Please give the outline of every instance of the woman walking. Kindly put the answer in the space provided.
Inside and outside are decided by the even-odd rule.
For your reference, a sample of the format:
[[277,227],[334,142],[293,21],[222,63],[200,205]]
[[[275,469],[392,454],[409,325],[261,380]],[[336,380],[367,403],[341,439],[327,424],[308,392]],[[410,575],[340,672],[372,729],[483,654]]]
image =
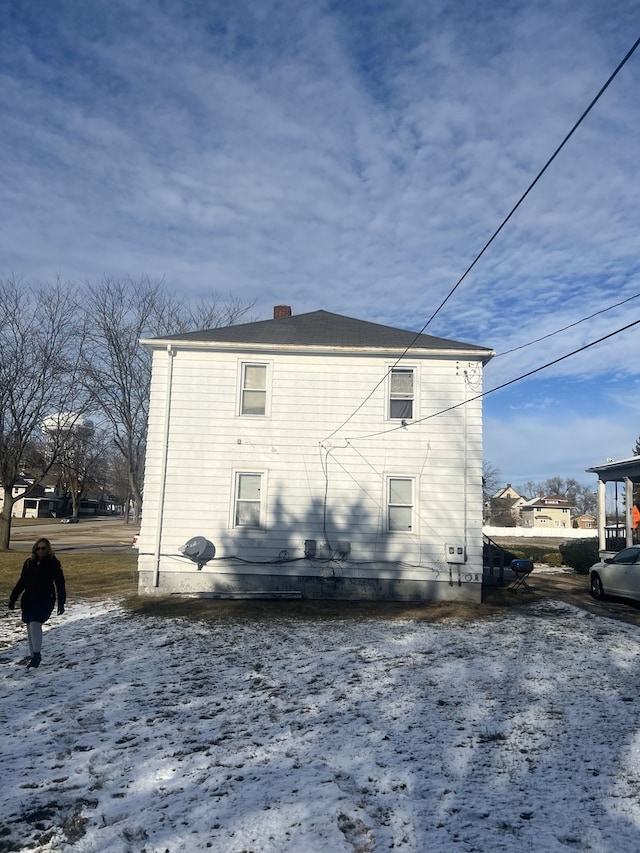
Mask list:
[[14,610],[17,599],[21,595],[22,622],[26,622],[30,657],[27,668],[37,668],[41,662],[42,639],[42,626],[50,617],[57,602],[57,612],[59,616],[64,612],[66,597],[65,580],[61,564],[55,556],[48,538],[39,538],[33,545],[31,558],[25,560],[20,577],[10,596],[9,609]]

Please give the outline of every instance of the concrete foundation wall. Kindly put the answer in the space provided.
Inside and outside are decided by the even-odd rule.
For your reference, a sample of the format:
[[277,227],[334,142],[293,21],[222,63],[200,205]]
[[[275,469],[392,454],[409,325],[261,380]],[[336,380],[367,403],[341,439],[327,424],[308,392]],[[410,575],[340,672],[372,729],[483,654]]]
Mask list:
[[340,577],[232,574],[216,575],[212,573],[190,572],[165,572],[160,574],[158,587],[154,586],[153,572],[139,572],[139,592],[143,595],[164,595],[177,594],[214,598],[257,598],[296,597],[312,599],[402,601],[424,601],[428,600],[482,602],[482,582],[472,581],[423,580],[390,578],[358,578]]

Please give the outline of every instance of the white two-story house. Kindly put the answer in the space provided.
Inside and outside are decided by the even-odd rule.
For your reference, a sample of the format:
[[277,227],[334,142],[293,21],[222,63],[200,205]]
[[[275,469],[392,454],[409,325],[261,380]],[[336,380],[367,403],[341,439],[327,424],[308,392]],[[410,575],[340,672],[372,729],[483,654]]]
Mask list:
[[479,393],[484,365],[494,353],[489,349],[319,311],[293,316],[288,306],[277,306],[271,320],[141,341],[154,352],[139,559],[139,590],[147,594],[182,592],[214,597],[264,596],[418,600],[429,599],[482,600],[482,411]]

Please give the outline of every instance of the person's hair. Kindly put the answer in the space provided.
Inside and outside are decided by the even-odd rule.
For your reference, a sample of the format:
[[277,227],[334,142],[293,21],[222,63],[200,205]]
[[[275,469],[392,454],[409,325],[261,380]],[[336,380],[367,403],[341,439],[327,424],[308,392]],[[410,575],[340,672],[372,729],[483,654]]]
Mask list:
[[47,538],[41,537],[37,539],[32,548],[32,555],[35,559],[37,555],[37,550],[38,546],[42,544],[46,546],[46,557],[53,557],[54,553],[50,542]]

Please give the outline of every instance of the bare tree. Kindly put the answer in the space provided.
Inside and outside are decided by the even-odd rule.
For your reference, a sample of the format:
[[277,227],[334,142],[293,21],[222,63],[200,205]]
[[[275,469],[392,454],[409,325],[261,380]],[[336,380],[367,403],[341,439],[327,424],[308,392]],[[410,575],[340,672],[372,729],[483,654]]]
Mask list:
[[579,514],[596,514],[597,502],[597,492],[595,488],[580,483],[574,478],[568,478],[564,485],[564,494],[566,498],[575,508]]
[[105,278],[96,284],[85,283],[83,304],[88,331],[85,368],[87,383],[96,406],[110,425],[114,442],[126,463],[129,496],[135,522],[140,518],[151,369],[151,355],[138,344],[141,338],[216,327],[235,323],[249,311],[252,306],[242,306],[235,296],[225,301],[216,295],[193,306],[188,300],[167,294],[164,282],[144,276],[138,280]]
[[540,482],[530,480],[521,485],[516,488],[519,494],[530,499],[543,495],[545,491],[544,484]]
[[71,504],[71,514],[76,517],[79,513],[80,500],[86,496],[89,489],[101,489],[108,480],[107,467],[104,461],[108,439],[104,431],[96,430],[93,421],[81,417],[69,428],[64,424],[50,426],[50,420],[46,422],[45,428],[47,432],[60,432],[61,434],[57,439],[61,449],[58,459],[52,470],[63,493]]
[[486,501],[494,495],[498,490],[501,483],[501,476],[500,471],[487,460],[483,460],[482,471],[483,499]]
[[60,453],[60,443],[55,439],[47,441],[41,431],[46,417],[65,412],[70,419],[79,415],[86,409],[87,397],[78,378],[79,356],[83,339],[82,330],[77,321],[74,298],[69,287],[59,280],[37,289],[22,280],[12,278],[0,278],[0,478],[2,485],[3,500],[0,512],[0,550],[8,550],[10,542],[12,509],[15,503],[14,487],[28,464],[32,491],[41,482]]

